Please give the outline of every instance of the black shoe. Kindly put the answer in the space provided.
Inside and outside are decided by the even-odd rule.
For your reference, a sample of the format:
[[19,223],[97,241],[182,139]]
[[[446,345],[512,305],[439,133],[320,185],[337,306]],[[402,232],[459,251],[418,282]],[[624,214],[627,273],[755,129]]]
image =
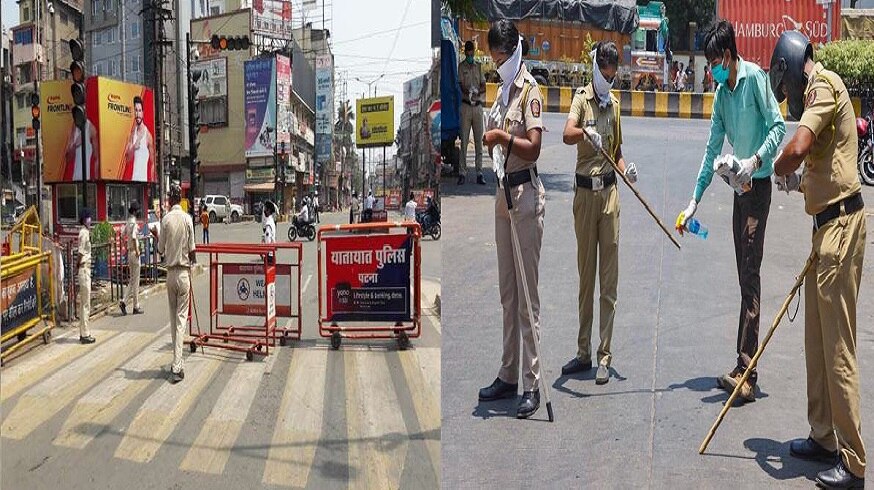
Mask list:
[[178,373],[174,372],[173,373],[171,369],[170,381],[172,384],[176,384],[184,379],[184,370],[179,371]]
[[834,489],[863,489],[865,480],[852,474],[845,466],[843,461],[840,458],[836,466],[828,470],[819,473],[816,478],[817,484],[825,488]]
[[584,362],[576,357],[564,365],[561,372],[563,376],[567,376],[573,374],[588,371],[592,369],[592,364],[591,360],[586,361]]
[[498,377],[490,386],[483,388],[479,391],[479,401],[492,401],[505,398],[514,398],[517,394],[518,384],[511,384],[504,382]]
[[534,414],[539,407],[540,399],[538,390],[528,391],[524,392],[517,409],[517,418],[521,419],[528,418]]
[[92,336],[88,335],[90,336],[84,337],[80,336],[79,340],[81,344],[92,344],[96,342],[96,339]]
[[127,311],[125,302],[123,301],[119,304],[122,315],[127,315]]
[[477,184],[482,185],[486,185],[486,182],[482,174],[479,174],[477,177]]
[[466,179],[464,174],[460,174],[457,181],[457,185],[462,185],[464,184]]
[[819,461],[830,463],[834,463],[838,457],[837,451],[828,451],[813,439],[809,437],[805,440],[795,440],[790,443],[790,455],[797,458],[806,460]]
[[134,308],[132,313],[135,315],[143,314],[144,313],[142,309],[140,308]]

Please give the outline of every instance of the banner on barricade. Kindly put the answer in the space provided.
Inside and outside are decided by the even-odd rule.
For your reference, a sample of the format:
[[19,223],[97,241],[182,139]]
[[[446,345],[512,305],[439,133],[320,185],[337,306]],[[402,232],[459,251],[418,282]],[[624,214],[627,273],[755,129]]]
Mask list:
[[36,266],[28,270],[15,275],[5,280],[0,289],[0,304],[2,311],[2,326],[1,330],[3,335],[37,316]]
[[275,266],[275,283],[265,291],[265,276],[263,264],[223,264],[221,276],[222,292],[222,314],[262,316],[269,313],[266,294],[272,295],[274,311],[271,316],[291,316],[291,277],[292,269],[290,265],[279,264]]
[[332,321],[409,321],[411,317],[410,282],[412,238],[409,234],[356,237],[330,237],[325,239],[327,271],[327,320]]

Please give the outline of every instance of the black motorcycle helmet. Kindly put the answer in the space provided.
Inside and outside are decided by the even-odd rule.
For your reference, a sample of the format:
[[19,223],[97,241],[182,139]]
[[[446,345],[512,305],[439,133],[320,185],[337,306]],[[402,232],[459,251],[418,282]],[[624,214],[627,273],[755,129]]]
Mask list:
[[807,58],[813,59],[813,48],[807,36],[798,31],[785,31],[780,37],[772,54],[769,73],[771,88],[778,102],[782,103],[787,97],[783,91],[784,86],[788,95],[788,110],[793,117],[798,120],[804,111],[804,93],[809,79],[804,71]]

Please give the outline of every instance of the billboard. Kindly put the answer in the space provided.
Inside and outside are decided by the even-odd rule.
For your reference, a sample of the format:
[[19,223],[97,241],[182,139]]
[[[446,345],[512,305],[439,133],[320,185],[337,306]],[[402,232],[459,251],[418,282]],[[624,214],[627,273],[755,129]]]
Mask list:
[[390,96],[380,97],[356,100],[356,146],[363,147],[392,146],[395,137],[394,122],[394,97]]
[[265,58],[245,61],[244,66],[245,137],[245,157],[272,156],[274,151],[274,147],[276,124],[276,72],[274,68],[275,60],[271,58]]
[[201,76],[195,85],[199,88],[198,96],[198,100],[221,97],[226,97],[228,92],[227,85],[227,58],[218,58],[215,59],[192,62],[192,71],[201,71]]
[[[154,128],[154,100],[152,91],[142,86],[99,77],[92,77],[86,80],[86,103],[87,123],[85,132],[86,138],[86,180],[156,182]],[[43,127],[44,169],[44,182],[49,183],[81,181],[82,177],[81,146],[81,131],[73,125],[71,113],[73,102],[70,93],[71,81],[46,81],[41,86],[41,108]]]
[[286,142],[286,152],[291,152],[290,137],[290,99],[292,87],[292,67],[290,58],[280,55],[276,55],[276,80],[278,133],[277,142],[279,143]]
[[316,161],[323,164],[331,161],[332,153],[333,83],[332,60],[330,55],[319,55],[316,59],[316,109],[315,113],[316,139]]
[[404,82],[403,88],[404,98],[404,109],[414,113],[418,113],[420,102],[425,80],[425,76],[423,75]]
[[252,0],[253,32],[261,34],[270,37],[275,37],[284,39],[290,36],[292,27],[291,23],[292,13],[292,8],[291,1],[279,0]]

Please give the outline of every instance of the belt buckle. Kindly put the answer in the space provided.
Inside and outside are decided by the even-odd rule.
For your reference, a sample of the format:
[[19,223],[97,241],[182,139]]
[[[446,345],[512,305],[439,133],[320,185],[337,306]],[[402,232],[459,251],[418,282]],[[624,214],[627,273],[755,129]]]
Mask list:
[[604,189],[604,185],[603,178],[602,176],[594,176],[596,177],[592,177],[592,190],[595,191],[599,191]]

